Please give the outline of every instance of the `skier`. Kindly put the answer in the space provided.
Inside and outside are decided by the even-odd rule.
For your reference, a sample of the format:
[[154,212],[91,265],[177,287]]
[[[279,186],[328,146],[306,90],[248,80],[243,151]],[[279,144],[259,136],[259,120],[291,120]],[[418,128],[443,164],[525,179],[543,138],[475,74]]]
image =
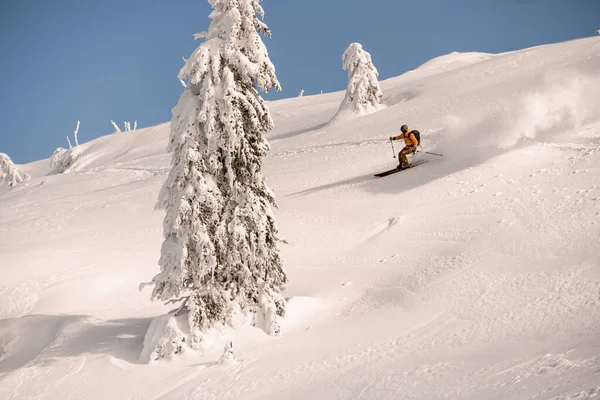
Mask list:
[[418,132],[419,131],[414,131],[408,128],[407,124],[403,124],[400,129],[402,133],[398,136],[393,136],[388,139],[393,140],[397,140],[404,139],[405,147],[399,152],[398,157],[401,161],[397,168],[401,170],[405,169],[410,167],[407,157],[408,154],[415,154],[417,150],[417,146],[419,145],[419,141],[417,137],[414,132]]

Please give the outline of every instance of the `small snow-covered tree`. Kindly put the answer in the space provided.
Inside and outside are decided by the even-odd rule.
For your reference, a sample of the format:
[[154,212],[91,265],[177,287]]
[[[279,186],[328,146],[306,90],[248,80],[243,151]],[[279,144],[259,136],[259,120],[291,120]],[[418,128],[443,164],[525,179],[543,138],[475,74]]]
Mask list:
[[65,149],[61,147],[57,148],[51,156],[50,163],[51,172],[55,174],[70,172],[71,168],[74,164],[81,154],[81,150],[79,149],[78,136],[80,126],[80,122],[78,119],[76,127],[73,133],[74,135],[75,147],[72,146],[69,136],[66,137],[69,145],[69,149]]
[[348,71],[348,75],[349,79],[345,97],[340,107],[338,114],[345,111],[349,111],[354,114],[364,114],[372,112],[378,109],[382,99],[382,92],[378,82],[378,72],[372,62],[370,54],[362,48],[362,45],[358,43],[352,43],[344,53],[342,58],[344,70]]
[[13,187],[24,181],[31,179],[29,175],[25,173],[21,174],[8,155],[4,153],[0,153],[0,181],[4,183],[9,187]]
[[50,162],[50,168],[52,173],[55,174],[66,173],[70,172],[75,162],[81,155],[80,147],[76,146],[69,149],[65,149],[60,147],[55,150],[51,157]]
[[159,261],[160,271],[153,279],[152,298],[167,301],[184,300],[190,331],[205,332],[213,327],[242,320],[261,327],[269,334],[279,334],[278,318],[285,314],[285,301],[281,293],[287,280],[278,251],[278,233],[272,209],[275,204],[274,195],[265,183],[262,171],[262,159],[270,148],[263,135],[274,127],[269,111],[258,90],[281,89],[275,71],[259,32],[271,36],[268,27],[261,20],[264,14],[259,0],[209,0],[213,9],[209,31],[196,36],[205,38],[179,72],[178,79],[187,79],[187,85],[173,112],[168,149],[172,156],[170,173],[159,194],[157,208],[166,210],[163,226],[163,242]]
[[303,97],[304,93],[304,89],[301,89],[301,90],[298,97]]
[[225,365],[232,365],[236,363],[236,360],[234,354],[232,341],[228,340],[225,345],[223,350],[223,354],[222,355],[218,362],[218,364]]

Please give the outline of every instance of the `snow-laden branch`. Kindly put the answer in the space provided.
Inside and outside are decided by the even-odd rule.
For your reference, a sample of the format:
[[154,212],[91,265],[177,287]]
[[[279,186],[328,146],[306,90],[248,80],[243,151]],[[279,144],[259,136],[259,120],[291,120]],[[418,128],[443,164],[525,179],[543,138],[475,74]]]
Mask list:
[[121,130],[117,124],[112,120],[111,119],[111,124],[112,124],[115,130],[114,134],[115,133],[121,133]]
[[76,128],[74,132],[75,145],[78,146],[78,134],[80,125],[80,121],[78,119]]

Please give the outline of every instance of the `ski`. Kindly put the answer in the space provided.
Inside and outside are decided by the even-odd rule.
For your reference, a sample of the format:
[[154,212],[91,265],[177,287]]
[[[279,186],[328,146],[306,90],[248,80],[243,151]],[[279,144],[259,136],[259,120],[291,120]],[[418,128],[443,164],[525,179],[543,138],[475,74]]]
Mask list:
[[383,177],[412,168],[427,162],[426,160],[421,160],[423,161],[418,161],[412,164],[407,168],[403,169],[403,170],[396,168],[386,171],[373,175],[378,178]]

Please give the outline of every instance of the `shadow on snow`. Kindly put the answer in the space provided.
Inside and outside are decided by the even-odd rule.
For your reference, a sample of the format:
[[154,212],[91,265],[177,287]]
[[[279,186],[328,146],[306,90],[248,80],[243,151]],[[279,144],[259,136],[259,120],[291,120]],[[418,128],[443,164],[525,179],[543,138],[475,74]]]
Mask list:
[[27,365],[46,365],[64,357],[74,357],[86,354],[108,355],[130,363],[138,363],[138,358],[141,352],[145,334],[153,318],[116,319],[104,321],[81,315],[30,315],[22,317],[0,320],[0,374],[16,370]]

